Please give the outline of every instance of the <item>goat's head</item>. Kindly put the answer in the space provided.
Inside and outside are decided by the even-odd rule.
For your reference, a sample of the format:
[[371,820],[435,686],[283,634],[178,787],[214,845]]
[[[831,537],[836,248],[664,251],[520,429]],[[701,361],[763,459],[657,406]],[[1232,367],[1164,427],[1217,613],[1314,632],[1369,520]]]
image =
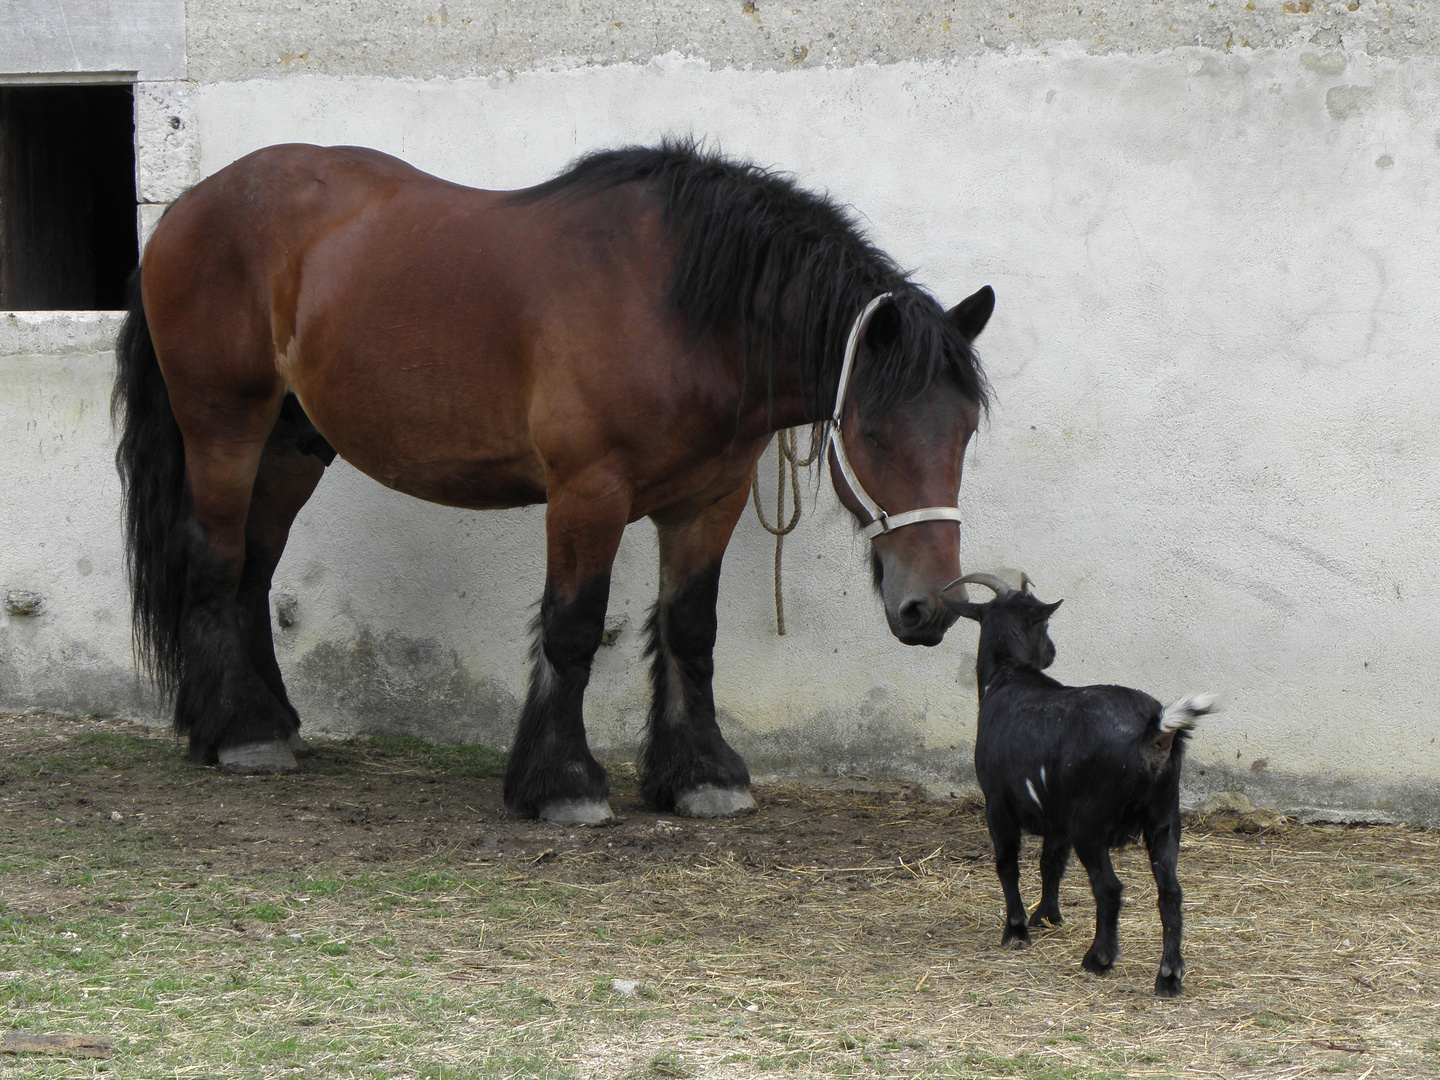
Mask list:
[[1004,663],[1029,666],[1042,670],[1050,666],[1055,658],[1055,648],[1048,634],[1048,620],[1064,600],[1046,604],[1033,595],[1029,578],[1022,574],[1022,587],[1017,590],[996,575],[984,573],[971,573],[950,584],[979,584],[994,591],[995,597],[986,604],[944,597],[945,603],[956,615],[979,622],[981,630],[979,650],[981,663],[993,665]]

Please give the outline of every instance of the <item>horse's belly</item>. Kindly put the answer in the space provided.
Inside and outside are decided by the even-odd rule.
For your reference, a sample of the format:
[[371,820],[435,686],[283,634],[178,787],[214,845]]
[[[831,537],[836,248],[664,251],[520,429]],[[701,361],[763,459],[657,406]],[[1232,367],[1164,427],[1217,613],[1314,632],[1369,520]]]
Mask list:
[[515,507],[545,502],[545,488],[530,471],[520,466],[468,461],[429,461],[400,465],[391,462],[368,469],[363,462],[354,462],[360,469],[390,488],[430,502],[476,510]]

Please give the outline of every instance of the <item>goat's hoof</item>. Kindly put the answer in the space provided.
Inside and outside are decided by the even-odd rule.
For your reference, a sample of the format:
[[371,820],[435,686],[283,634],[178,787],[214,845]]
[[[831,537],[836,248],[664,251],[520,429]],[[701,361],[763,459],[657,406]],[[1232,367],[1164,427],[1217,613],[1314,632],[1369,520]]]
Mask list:
[[1185,966],[1183,962],[1176,965],[1162,963],[1158,971],[1155,983],[1155,992],[1157,996],[1169,998],[1178,997],[1183,993],[1182,980],[1185,973]]
[[1177,974],[1168,975],[1157,974],[1154,990],[1157,997],[1166,998],[1173,998],[1181,996],[1183,992],[1181,977]]
[[575,800],[558,800],[542,806],[537,817],[554,824],[571,825],[598,826],[612,824],[616,820],[607,800]]
[[1029,926],[1033,928],[1046,926],[1047,921],[1050,926],[1059,927],[1063,922],[1063,916],[1057,911],[1047,913],[1038,909],[1029,917]]
[[678,815],[699,818],[711,818],[742,813],[755,809],[756,803],[748,788],[724,788],[707,784],[677,794],[675,800],[675,811]]
[[1017,926],[1008,926],[1002,936],[1001,948],[1022,948],[1030,944],[1030,935],[1026,926],[1023,923]]
[[1097,975],[1104,975],[1112,969],[1115,957],[1107,954],[1099,953],[1092,949],[1085,956],[1082,962],[1082,966],[1085,970]]
[[218,766],[222,771],[253,775],[292,772],[298,769],[296,758],[286,743],[278,740],[270,742],[260,742],[223,748],[218,751]]

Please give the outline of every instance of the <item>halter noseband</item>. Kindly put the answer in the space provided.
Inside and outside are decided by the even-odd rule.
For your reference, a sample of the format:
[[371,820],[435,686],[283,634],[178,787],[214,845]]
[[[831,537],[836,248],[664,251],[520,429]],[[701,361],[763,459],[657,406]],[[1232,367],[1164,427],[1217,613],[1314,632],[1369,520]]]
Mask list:
[[887,292],[872,299],[857,317],[850,331],[838,384],[829,443],[846,484],[871,518],[871,522],[862,528],[862,534],[869,540],[907,525],[934,520],[952,520],[959,523],[961,518],[958,508],[938,506],[912,510],[889,516],[866,492],[852,469],[844,449],[841,434],[841,419],[847,387],[859,343],[875,312],[883,303],[892,299],[892,294]]

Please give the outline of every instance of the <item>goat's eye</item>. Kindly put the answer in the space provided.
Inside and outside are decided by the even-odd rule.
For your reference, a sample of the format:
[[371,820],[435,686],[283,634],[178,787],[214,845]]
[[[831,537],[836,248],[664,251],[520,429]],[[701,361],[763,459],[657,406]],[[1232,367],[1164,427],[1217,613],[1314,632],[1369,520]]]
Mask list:
[[860,433],[863,441],[872,449],[879,452],[886,452],[889,448],[889,444],[879,432],[874,429],[862,429]]

